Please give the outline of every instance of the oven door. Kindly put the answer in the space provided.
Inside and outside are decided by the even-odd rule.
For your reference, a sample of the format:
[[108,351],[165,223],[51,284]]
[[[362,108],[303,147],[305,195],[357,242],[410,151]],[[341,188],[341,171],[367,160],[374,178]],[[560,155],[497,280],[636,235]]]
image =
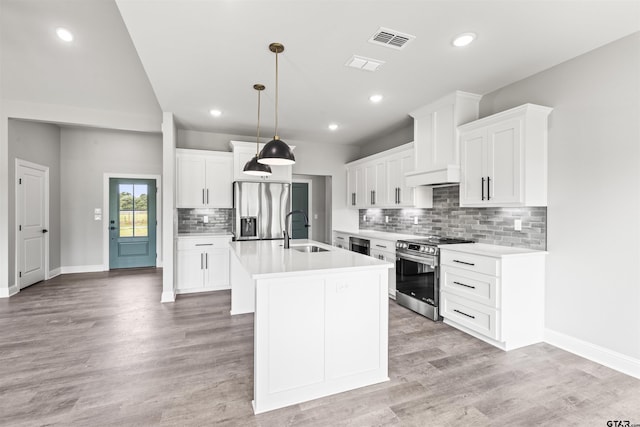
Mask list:
[[436,257],[432,256],[418,256],[402,253],[396,253],[396,302],[420,314],[433,320],[439,320],[438,308],[439,304],[439,282],[438,265]]

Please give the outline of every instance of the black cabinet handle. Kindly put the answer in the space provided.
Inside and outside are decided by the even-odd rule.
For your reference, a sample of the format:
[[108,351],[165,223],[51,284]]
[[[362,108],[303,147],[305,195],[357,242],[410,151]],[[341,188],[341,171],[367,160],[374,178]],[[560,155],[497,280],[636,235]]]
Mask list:
[[482,194],[481,196],[481,200],[485,200],[484,190],[485,184],[485,179],[483,176],[481,179],[481,190]]
[[48,233],[48,230],[47,229],[43,229],[42,232],[43,234]]
[[464,262],[466,261],[455,260],[454,258],[453,262],[462,264],[471,266],[475,266],[475,264],[474,263]]
[[208,269],[208,253],[205,253],[205,269]]
[[205,268],[203,266],[204,263],[203,258],[204,253],[201,253],[201,269]]
[[381,248],[385,248],[386,250],[387,246],[377,244],[374,246]]
[[490,200],[490,177],[487,177],[487,200]]
[[467,314],[463,312],[456,309],[453,310],[453,311],[463,315],[470,318],[475,319],[475,316]]
[[474,286],[468,285],[460,282],[454,281],[453,282],[453,283],[461,286],[467,287],[472,289],[476,289],[476,287]]
[[397,196],[398,202],[396,203],[400,204],[401,202],[401,188],[398,188],[397,191]]
[[195,244],[195,246],[212,246],[215,244],[211,243],[204,244],[200,243],[202,244]]
[[205,190],[203,187],[202,192],[202,202],[204,206],[205,203]]
[[209,204],[209,190],[207,187],[206,194],[206,203]]

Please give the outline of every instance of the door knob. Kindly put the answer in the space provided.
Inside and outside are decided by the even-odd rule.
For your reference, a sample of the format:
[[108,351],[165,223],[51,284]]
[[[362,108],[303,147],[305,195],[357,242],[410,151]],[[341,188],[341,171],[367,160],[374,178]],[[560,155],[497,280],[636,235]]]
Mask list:
[[48,232],[48,230],[47,229],[43,229],[42,232],[43,234]]

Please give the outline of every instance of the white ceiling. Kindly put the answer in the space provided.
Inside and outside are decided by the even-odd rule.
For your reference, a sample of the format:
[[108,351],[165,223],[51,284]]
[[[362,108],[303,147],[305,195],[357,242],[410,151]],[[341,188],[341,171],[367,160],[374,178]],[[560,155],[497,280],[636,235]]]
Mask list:
[[[280,56],[280,136],[285,139],[323,143],[363,143],[384,131],[407,123],[409,112],[455,89],[484,94],[640,30],[640,1],[526,1],[294,0],[284,1],[262,0],[116,0],[117,8],[112,0],[2,0],[2,60],[3,96],[32,98],[36,102],[54,103],[57,98],[89,108],[120,109],[133,112],[157,108],[154,93],[163,111],[174,112],[180,128],[222,133],[254,135],[256,123],[256,93],[252,87],[255,82],[267,85],[263,95],[262,135],[273,134],[275,55],[267,49],[270,42],[282,42],[286,49]],[[417,36],[402,52],[366,42],[380,25]],[[387,62],[375,73],[346,68],[343,64],[354,54]],[[51,25],[66,25],[77,37],[72,45],[60,48],[58,41],[47,39]],[[478,40],[468,48],[456,49],[449,43],[456,34],[469,31],[477,32]],[[374,92],[386,96],[382,103],[373,106],[367,99]],[[223,110],[223,115],[215,120],[207,112],[214,107]],[[340,124],[340,130],[331,133],[326,127],[331,121]]]

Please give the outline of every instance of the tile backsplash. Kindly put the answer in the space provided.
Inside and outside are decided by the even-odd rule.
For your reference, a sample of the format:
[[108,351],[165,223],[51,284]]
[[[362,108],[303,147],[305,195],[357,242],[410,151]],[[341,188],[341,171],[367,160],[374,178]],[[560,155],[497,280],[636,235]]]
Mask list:
[[[433,188],[433,208],[425,209],[359,209],[359,229],[364,230],[374,230],[378,231],[422,235],[437,235],[470,239],[477,242],[507,246],[515,246],[541,250],[546,250],[547,207],[509,208],[468,208],[459,206],[459,186]],[[522,231],[514,231],[514,222],[517,218],[522,221]],[[414,217],[418,217],[418,224],[414,224]],[[384,220],[388,216],[388,223]]]
[[[233,209],[210,209],[212,208],[202,209],[178,208],[178,233],[196,233],[219,232],[232,232],[232,221]],[[204,223],[204,216],[208,216],[208,222]]]

